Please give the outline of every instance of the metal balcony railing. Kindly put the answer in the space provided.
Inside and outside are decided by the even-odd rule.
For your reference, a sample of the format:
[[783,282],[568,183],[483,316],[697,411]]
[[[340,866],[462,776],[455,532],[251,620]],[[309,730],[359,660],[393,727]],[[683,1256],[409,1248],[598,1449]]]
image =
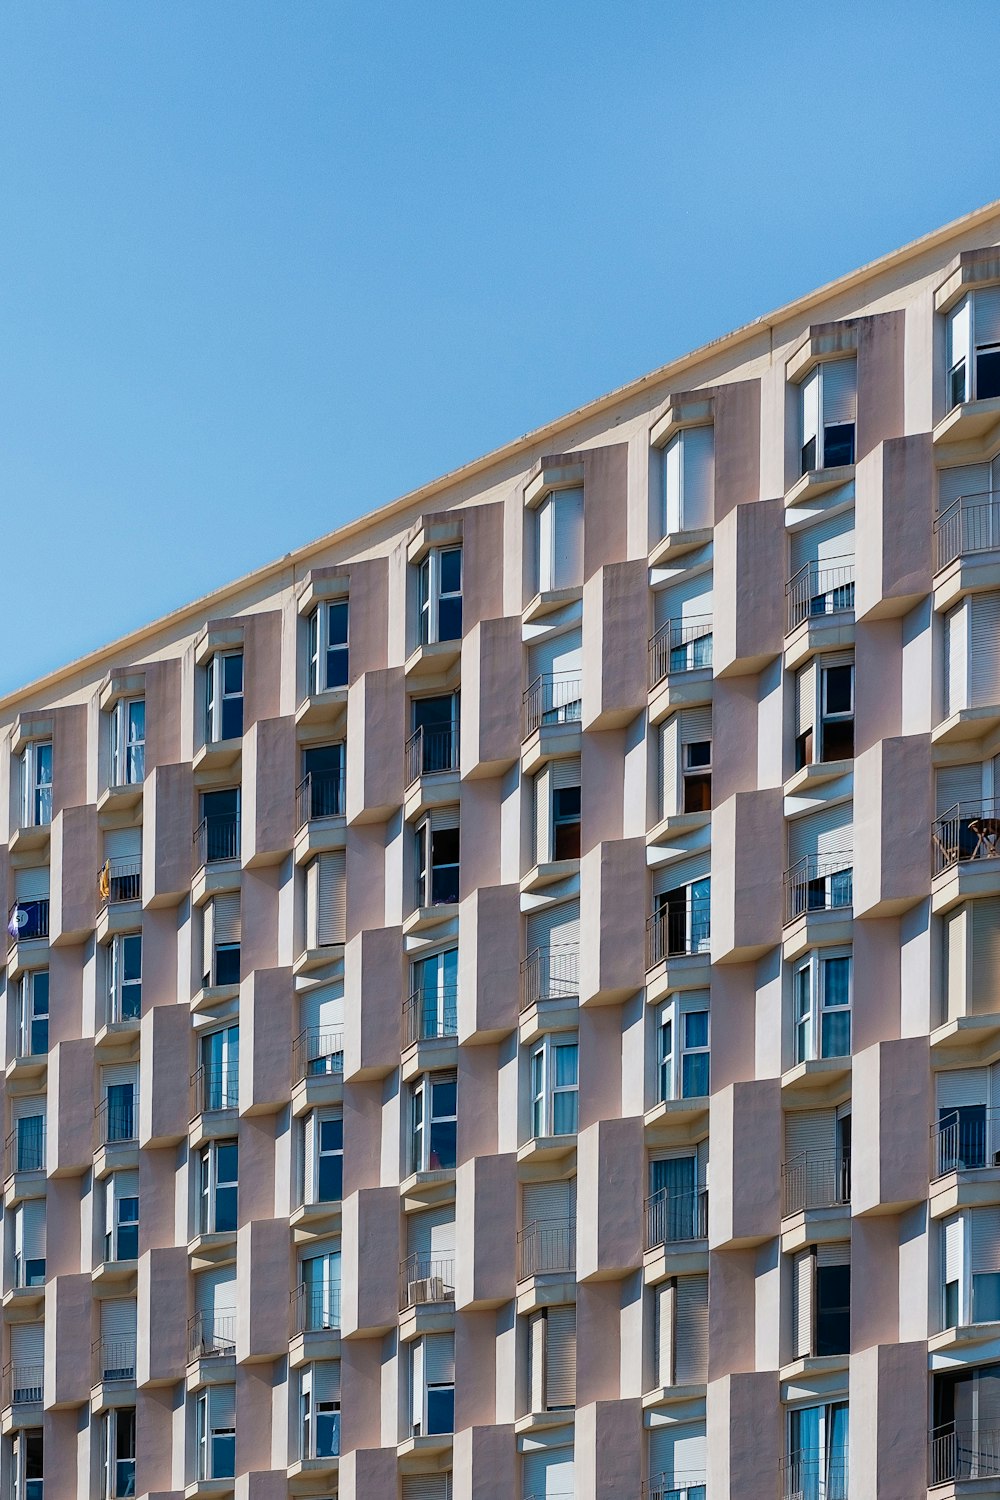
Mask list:
[[517,1232],[517,1273],[519,1279],[541,1274],[574,1272],[576,1264],[576,1221],[575,1216],[531,1221]]
[[1000,799],[978,799],[955,804],[935,820],[932,829],[933,874],[939,874],[959,863],[1000,857]]
[[206,816],[196,828],[193,839],[200,865],[231,859],[238,859],[240,855],[240,813],[225,813]]
[[457,1035],[457,986],[444,986],[437,989],[419,989],[413,992],[403,1005],[402,1045],[408,1046],[420,1041]]
[[234,1062],[227,1065],[200,1067],[191,1076],[191,1119],[200,1114],[238,1108],[239,1072],[238,1064]]
[[556,672],[538,676],[522,694],[523,720],[523,738],[527,738],[543,725],[571,724],[580,722],[582,714],[582,679],[578,672]]
[[113,1382],[134,1382],[136,1375],[136,1340],[135,1335],[97,1339],[92,1345],[93,1369],[93,1384]]
[[232,1308],[221,1308],[209,1311],[198,1311],[187,1320],[189,1360],[214,1357],[235,1356],[235,1332],[236,1310]]
[[533,1004],[551,1000],[568,1000],[579,996],[579,946],[575,944],[553,944],[546,947],[535,949],[522,960],[520,966],[520,1010],[524,1011]]
[[957,498],[934,520],[935,568],[941,570],[960,557],[996,550],[1000,547],[1000,496],[987,491]]
[[664,1188],[645,1199],[645,1248],[650,1249],[670,1243],[699,1239],[707,1237],[708,1190],[706,1185],[699,1185],[691,1189],[673,1190]]
[[669,957],[678,957],[710,952],[711,934],[710,911],[710,896],[688,897],[682,902],[673,902],[660,908],[646,920],[646,966],[648,971]]
[[108,1098],[103,1099],[95,1110],[95,1119],[99,1144],[103,1145],[136,1141],[138,1137],[138,1096],[134,1093],[131,1099],[123,1101],[114,1101]]
[[454,1301],[454,1261],[453,1257],[437,1258],[419,1254],[413,1254],[401,1263],[399,1275],[399,1302],[400,1312],[418,1305],[444,1303]]
[[648,681],[650,689],[654,688],[670,674],[711,667],[713,660],[713,616],[707,615],[671,618],[658,628],[648,642]]
[[98,870],[98,896],[101,907],[122,902],[137,901],[141,899],[141,881],[142,863],[140,857],[120,857],[106,860],[104,865]]
[[45,1171],[46,1165],[46,1122],[44,1117],[37,1116],[18,1120],[5,1141],[4,1156],[4,1174],[7,1179],[16,1173]]
[[306,1028],[294,1039],[292,1051],[294,1083],[310,1077],[342,1076],[343,1072],[343,1031],[320,1028]]
[[49,897],[22,899],[14,902],[9,909],[7,929],[9,946],[17,942],[48,939],[49,933]]
[[976,1170],[1000,1165],[1000,1108],[983,1106],[966,1107],[949,1112],[942,1112],[938,1121],[931,1127],[932,1169],[935,1180],[954,1171]]
[[642,1484],[642,1500],[706,1500],[706,1480],[704,1471],[687,1470],[683,1471],[663,1472],[652,1476]]
[[449,722],[437,725],[420,726],[405,743],[405,783],[407,788],[423,776],[452,772],[459,770],[459,729],[457,724]]
[[855,561],[853,555],[806,563],[786,584],[787,633],[793,632],[803,621],[854,609],[855,575]]
[[853,902],[853,850],[847,850],[821,855],[807,855],[784,872],[784,918],[786,925],[809,913],[830,910],[849,909]]
[[300,1283],[291,1294],[292,1327],[295,1334],[322,1331],[335,1331],[340,1328],[341,1312],[341,1285],[339,1281],[325,1280],[314,1284]]
[[801,1449],[780,1461],[782,1500],[848,1500],[848,1454],[845,1448],[832,1453],[821,1449]]
[[8,1407],[14,1405],[41,1404],[43,1397],[44,1364],[40,1363],[21,1363],[11,1361],[3,1368],[4,1405]]
[[345,776],[343,770],[309,772],[299,784],[296,790],[297,827],[301,828],[311,821],[343,816],[345,811]]
[[972,1422],[952,1422],[932,1430],[929,1445],[929,1477],[931,1486],[952,1482],[979,1479],[991,1479],[1000,1477],[1000,1427]]
[[832,1207],[850,1204],[851,1189],[851,1165],[849,1152],[828,1153],[805,1151],[783,1163],[781,1169],[782,1183],[783,1215],[789,1215],[808,1209]]

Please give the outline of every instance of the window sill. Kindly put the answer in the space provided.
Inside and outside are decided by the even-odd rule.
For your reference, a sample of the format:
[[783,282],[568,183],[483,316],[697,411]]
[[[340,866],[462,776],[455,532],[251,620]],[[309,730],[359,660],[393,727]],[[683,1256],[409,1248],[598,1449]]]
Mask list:
[[656,1126],[664,1128],[689,1124],[707,1116],[709,1109],[709,1095],[659,1101],[644,1113],[644,1125],[647,1130],[655,1132]]
[[569,605],[582,601],[583,595],[582,585],[564,588],[540,591],[529,600],[522,612],[522,624],[528,624],[555,613]]
[[47,968],[49,964],[49,941],[47,936],[42,938],[22,939],[13,943],[8,947],[6,955],[7,975],[9,982],[18,979],[22,973],[32,970]]
[[100,1027],[95,1036],[95,1050],[108,1049],[116,1049],[137,1039],[141,1029],[140,1018],[136,1017],[116,1022],[106,1022]]
[[1000,705],[988,705],[980,707],[959,709],[936,725],[931,732],[931,744],[952,743],[980,739],[1000,726]]
[[850,944],[853,938],[853,906],[846,906],[806,912],[785,923],[782,934],[782,949],[785,962],[792,962],[799,958],[811,948]]
[[851,1203],[845,1203],[830,1206],[804,1209],[782,1215],[780,1235],[782,1253],[788,1254],[814,1244],[834,1243],[849,1240],[851,1236]]
[[533,1137],[520,1146],[516,1154],[517,1161],[554,1161],[575,1153],[577,1145],[577,1133],[544,1137]]
[[412,1436],[401,1441],[397,1446],[397,1457],[402,1458],[413,1456],[428,1457],[452,1453],[454,1432],[440,1434]]
[[93,1153],[93,1174],[95,1178],[101,1178],[116,1170],[136,1170],[139,1165],[139,1138],[102,1143]]
[[310,724],[320,725],[332,723],[345,711],[348,700],[348,688],[341,687],[307,695],[299,705],[295,714],[295,725]]
[[808,616],[786,634],[783,655],[786,672],[791,672],[803,665],[813,656],[826,651],[846,649],[855,646],[855,613],[853,609],[842,609],[828,614]]
[[456,1069],[458,1065],[458,1033],[440,1037],[426,1038],[403,1047],[401,1054],[401,1077],[403,1082],[409,1082],[424,1072],[435,1069]]
[[97,812],[115,812],[129,810],[141,804],[143,797],[143,782],[136,782],[123,785],[109,786],[102,791],[97,801]]
[[[832,1377],[842,1373],[844,1377],[843,1386],[846,1391],[846,1381],[849,1365],[849,1355],[845,1354],[818,1356],[802,1356],[780,1367],[778,1377],[780,1382],[794,1381],[798,1379],[823,1376]],[[833,1389],[839,1389],[838,1383],[834,1381]]]
[[339,1456],[331,1456],[322,1458],[312,1458],[298,1459],[288,1466],[286,1476],[289,1481],[302,1477],[314,1476],[323,1478],[335,1476],[339,1471]]
[[296,831],[293,847],[293,856],[295,864],[300,867],[308,864],[316,853],[345,848],[347,841],[347,831],[346,816],[335,816],[309,820]]
[[454,1202],[456,1170],[442,1168],[411,1173],[401,1181],[399,1189],[402,1208],[404,1212],[420,1211],[432,1204]]
[[138,1260],[121,1260],[123,1261],[102,1262],[93,1268],[91,1275],[93,1285],[99,1288],[112,1287],[119,1287],[133,1282],[137,1275]]
[[137,1400],[137,1388],[134,1370],[132,1378],[127,1380],[110,1379],[97,1381],[91,1388],[90,1405],[91,1415],[95,1416],[107,1411],[120,1408],[134,1408]]
[[663,842],[668,842],[682,835],[694,832],[702,828],[710,828],[712,817],[711,810],[697,812],[670,814],[660,819],[645,837],[647,847]]
[[44,1302],[45,1294],[45,1285],[14,1287],[7,1290],[2,1296],[2,1306],[5,1310],[13,1308],[24,1310],[32,1309]]
[[651,725],[657,724],[678,708],[707,704],[713,701],[713,672],[711,667],[698,667],[693,669],[669,672],[653,687],[648,690],[648,717]]
[[514,1424],[515,1434],[545,1431],[575,1422],[575,1408],[561,1408],[555,1410],[529,1413],[517,1419]]
[[1000,1340],[1000,1322],[990,1322],[981,1324],[963,1325],[946,1329],[928,1337],[928,1354],[947,1351],[960,1351],[969,1346]]
[[292,1113],[294,1117],[301,1117],[319,1106],[341,1104],[343,1097],[343,1072],[329,1072],[312,1074],[294,1084],[291,1097]]
[[241,757],[243,740],[241,736],[204,743],[196,753],[193,760],[193,771],[196,777],[201,772],[227,768],[235,764]]
[[430,1303],[419,1303],[399,1312],[399,1343],[408,1343],[426,1334],[443,1333],[453,1333],[455,1328],[455,1303],[453,1298],[446,1301]]
[[783,1108],[793,1108],[806,1103],[811,1107],[821,1107],[827,1103],[838,1103],[849,1088],[852,1071],[852,1057],[810,1059],[795,1065],[784,1072],[781,1078],[782,1102]]
[[652,568],[661,566],[712,542],[714,533],[711,527],[685,530],[665,534],[651,549],[648,556],[648,566]]
[[198,1233],[188,1242],[187,1249],[192,1270],[200,1270],[232,1263],[236,1260],[236,1243],[237,1237],[235,1231]]
[[1000,1205],[1000,1166],[954,1170],[931,1181],[929,1199],[931,1219],[941,1219],[961,1209],[985,1205]]
[[404,937],[416,932],[420,932],[450,922],[457,922],[459,914],[459,903],[441,903],[433,905],[418,907],[405,918],[402,924],[402,933]]
[[289,1343],[289,1365],[296,1369],[315,1360],[327,1360],[341,1358],[341,1332],[339,1328],[329,1328],[304,1331],[293,1335]]
[[186,1500],[225,1500],[235,1494],[235,1478],[226,1478],[224,1479],[203,1479],[187,1484],[183,1492]]
[[404,673],[407,679],[433,676],[445,676],[459,661],[461,656],[462,638],[451,640],[420,644],[412,648],[404,663]]
[[298,955],[293,964],[292,969],[293,976],[317,970],[338,962],[342,963],[344,955],[344,944],[340,943],[305,950]]
[[302,1204],[295,1208],[289,1218],[289,1227],[303,1238],[316,1233],[326,1233],[339,1227],[342,1216],[342,1200],[338,1199],[325,1202],[317,1202]]
[[676,1403],[694,1400],[704,1400],[707,1393],[707,1385],[702,1383],[687,1384],[655,1388],[645,1393],[642,1398],[642,1409],[645,1411]]
[[535,864],[520,881],[519,889],[522,894],[535,892],[557,882],[579,876],[580,866],[580,859],[566,859]]
[[833,490],[855,482],[855,463],[821,469],[811,470],[801,476],[787,491],[784,498],[784,505],[786,510],[818,499]]
[[46,1198],[47,1180],[45,1168],[29,1171],[17,1171],[7,1176],[4,1181],[4,1207],[9,1208],[20,1202],[32,1199]]
[[44,1076],[47,1071],[48,1053],[13,1058],[6,1066],[5,1075],[6,1080],[36,1078]]
[[935,1068],[958,1064],[966,1066],[987,1064],[995,1055],[995,1041],[1000,1032],[1000,1014],[994,1013],[956,1016],[935,1027],[930,1034],[930,1047]]
[[783,791],[784,797],[793,796],[807,789],[819,786],[853,774],[854,760],[852,758],[814,763],[805,766],[798,770],[784,783]]
[[51,824],[20,826],[14,829],[10,836],[8,848],[10,854],[32,850],[47,848],[50,842]]
[[238,999],[240,991],[240,984],[230,984],[204,987],[198,990],[190,1000],[190,1011],[197,1013],[214,1010],[215,1008]]
[[932,430],[932,445],[941,446],[957,443],[972,443],[975,448],[966,456],[970,461],[982,455],[992,446],[996,428],[1000,421],[1000,396],[986,400],[966,402],[954,407]]

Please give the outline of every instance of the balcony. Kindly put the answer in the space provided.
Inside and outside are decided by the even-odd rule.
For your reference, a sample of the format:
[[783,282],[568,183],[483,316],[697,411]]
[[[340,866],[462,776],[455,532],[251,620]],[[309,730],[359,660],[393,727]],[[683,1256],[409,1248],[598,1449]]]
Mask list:
[[1000,550],[1000,497],[990,492],[956,498],[934,521],[935,572],[940,572],[958,559],[986,554]]
[[854,581],[855,561],[852,555],[804,564],[786,584],[786,634],[790,635],[802,625],[853,612],[855,589]]
[[786,926],[802,918],[821,912],[838,912],[850,914],[853,901],[853,850],[847,850],[820,855],[807,855],[784,872],[784,922]]
[[713,668],[713,616],[708,615],[677,617],[667,620],[648,641],[648,686],[651,691],[673,674]]
[[411,994],[403,1006],[402,1027],[402,1043],[405,1048],[422,1041],[453,1037],[457,1036],[457,986],[447,985],[436,989],[418,989]]
[[121,857],[107,860],[98,872],[98,895],[100,908],[124,902],[135,902],[141,900],[141,882],[142,862],[140,857]]
[[222,1308],[209,1311],[198,1311],[188,1319],[188,1361],[194,1362],[205,1358],[235,1357],[235,1334],[236,1308]]
[[831,1452],[818,1448],[800,1450],[781,1461],[781,1500],[848,1500],[849,1467],[846,1448]]
[[193,841],[199,866],[230,860],[238,860],[240,856],[240,813],[221,813],[206,816],[195,831]]
[[822,1209],[849,1205],[851,1188],[851,1159],[848,1153],[822,1153],[805,1151],[782,1164],[782,1214],[786,1217],[811,1209]]
[[1000,799],[979,799],[955,804],[935,820],[932,826],[932,903],[934,911],[940,913],[968,898],[995,896],[1000,893]]
[[454,1302],[454,1261],[453,1257],[435,1258],[415,1253],[401,1263],[399,1275],[399,1308],[402,1313],[417,1306]]
[[677,900],[669,900],[646,920],[646,968],[649,972],[668,959],[709,953],[711,932],[710,915],[710,895],[700,896],[687,896]]
[[969,1105],[944,1114],[931,1128],[932,1166],[933,1181],[955,1172],[982,1170],[1000,1166],[1000,1107]]
[[537,731],[549,728],[560,730],[568,726],[579,726],[582,716],[582,679],[578,672],[558,672],[538,676],[522,694],[522,739],[527,740]]
[[341,1285],[340,1281],[325,1280],[312,1284],[300,1283],[291,1294],[292,1327],[295,1335],[323,1332],[338,1331],[341,1325]]
[[41,1405],[43,1397],[44,1364],[40,1363],[26,1364],[11,1362],[3,1368],[4,1407],[22,1405]]
[[296,826],[299,830],[312,821],[343,817],[345,813],[345,774],[343,770],[309,772],[296,788]]
[[343,1031],[318,1028],[306,1028],[294,1039],[292,1050],[293,1072],[293,1082],[297,1084],[309,1079],[326,1079],[335,1078],[340,1081],[343,1075]]
[[239,1070],[237,1062],[215,1066],[200,1066],[190,1078],[191,1119],[196,1119],[199,1115],[237,1109],[239,1093]]
[[136,1339],[133,1335],[124,1337],[98,1339],[92,1345],[93,1371],[93,1386],[110,1383],[134,1383],[136,1371]]
[[669,1473],[665,1472],[650,1477],[642,1486],[642,1500],[706,1500],[706,1480],[704,1471],[693,1471],[687,1471]]
[[23,942],[39,940],[47,941],[49,934],[49,897],[25,899],[13,903],[8,912],[8,949]]
[[535,949],[522,960],[520,966],[520,1009],[523,1013],[533,1005],[547,1001],[573,1001],[579,996],[579,946],[575,944],[555,944]]
[[644,1203],[645,1223],[645,1249],[650,1250],[669,1244],[703,1239],[707,1237],[708,1203],[708,1189],[704,1184],[690,1189],[674,1190],[664,1188],[648,1197]]
[[44,1172],[46,1168],[46,1122],[43,1116],[36,1116],[20,1120],[6,1138],[4,1152],[4,1174],[5,1180],[22,1173]]
[[525,1280],[533,1276],[549,1274],[574,1274],[576,1266],[576,1217],[566,1217],[532,1221],[517,1232],[517,1280]]
[[137,1096],[133,1094],[132,1098],[123,1102],[119,1102],[106,1098],[95,1108],[95,1120],[99,1145],[103,1146],[136,1142],[138,1138],[139,1105]]
[[1000,1427],[980,1424],[976,1422],[951,1422],[932,1430],[929,1444],[929,1481],[931,1486],[970,1480],[997,1479],[1000,1475]]
[[457,723],[448,723],[420,727],[407,739],[405,747],[405,788],[408,789],[423,777],[457,772],[459,768],[459,729]]

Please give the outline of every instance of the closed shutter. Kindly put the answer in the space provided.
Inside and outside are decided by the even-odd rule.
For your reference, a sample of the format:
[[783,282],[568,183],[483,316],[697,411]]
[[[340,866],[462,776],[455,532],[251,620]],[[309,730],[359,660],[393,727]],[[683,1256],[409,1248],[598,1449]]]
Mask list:
[[215,927],[215,940],[217,944],[228,943],[237,943],[241,941],[241,928],[240,897],[238,893],[217,895],[212,901]]
[[967,921],[971,927],[971,968],[967,1009],[970,1014],[985,1014],[996,1010],[997,978],[1000,973],[1000,897],[989,897],[969,903]]
[[702,616],[711,616],[713,608],[713,576],[711,571],[704,570],[670,585],[657,596],[657,601],[664,612],[658,623],[663,623],[668,619],[692,620]]
[[315,1201],[316,1187],[316,1172],[317,1138],[319,1127],[319,1112],[314,1110],[304,1117],[302,1124],[303,1202],[307,1203]]
[[676,1304],[676,1286],[672,1279],[659,1284],[654,1288],[655,1302],[655,1339],[656,1383],[663,1388],[674,1385],[674,1311]]
[[576,1178],[567,1180],[524,1184],[522,1191],[522,1224],[527,1225],[534,1222],[555,1219],[567,1219],[575,1217],[576,1203]]
[[404,1475],[402,1479],[402,1500],[452,1500],[452,1476],[449,1472],[444,1474],[428,1474]]
[[28,1199],[21,1204],[18,1211],[20,1216],[22,1249],[23,1256],[26,1261],[44,1259],[46,1255],[46,1204],[44,1199]]
[[807,564],[829,565],[835,558],[853,557],[855,543],[853,510],[848,510],[793,532],[791,539],[792,572],[794,573]]
[[850,1265],[850,1241],[841,1241],[818,1245],[816,1254],[817,1264],[820,1268]]
[[973,1274],[1000,1272],[1000,1207],[992,1206],[972,1209],[971,1214],[971,1267]]
[[[552,761],[550,765],[553,789],[581,787],[581,766],[582,762],[580,756],[569,756]],[[457,814],[456,823],[452,826],[457,826]]]
[[954,1281],[962,1282],[962,1272],[964,1240],[963,1231],[963,1219],[957,1216],[946,1221],[942,1226],[943,1252],[943,1276],[945,1284]]
[[454,1335],[450,1333],[427,1334],[423,1340],[424,1352],[425,1378],[427,1386],[453,1384],[455,1376],[454,1367]]
[[578,487],[555,492],[552,497],[553,511],[553,553],[551,586],[556,589],[575,587],[583,582],[584,490]]
[[209,901],[202,909],[202,972],[204,985],[209,986],[213,983],[214,975],[215,934],[214,901]]
[[813,661],[796,673],[795,684],[795,712],[796,734],[801,735],[814,728],[816,712],[816,667]]
[[236,1285],[235,1276],[231,1268],[201,1272],[195,1279],[195,1306],[197,1311],[208,1316],[214,1316],[225,1310],[233,1310],[236,1306]]
[[[343,943],[346,936],[346,851],[332,851],[318,855],[316,862],[318,868],[317,946],[326,946]],[[457,811],[453,826],[457,826]]]
[[682,710],[678,716],[680,723],[680,741],[682,745],[711,741],[712,735],[712,713],[711,704],[702,707]]
[[572,1496],[575,1492],[573,1446],[563,1445],[525,1453],[523,1460],[522,1482],[524,1495],[546,1500],[555,1500],[555,1497]]
[[658,809],[661,817],[673,816],[680,810],[679,721],[681,715],[675,714],[663,722],[659,728],[658,783]]
[[100,1304],[101,1337],[106,1340],[122,1340],[135,1337],[137,1330],[137,1309],[136,1300],[129,1298],[103,1299]]
[[813,1351],[813,1336],[812,1329],[813,1315],[815,1258],[811,1248],[795,1254],[793,1261],[793,1358],[809,1357]]
[[344,1003],[342,985],[318,987],[303,994],[300,999],[300,1030],[339,1031],[343,1026]]
[[977,349],[990,345],[1000,343],[1000,287],[991,287],[978,290],[974,293],[973,322],[974,339]]
[[339,1359],[317,1362],[312,1368],[314,1398],[317,1403],[339,1401],[341,1392],[341,1368]]
[[663,451],[664,531],[664,535],[679,532],[684,526],[683,493],[683,453],[682,434],[678,433],[666,446]]
[[960,498],[986,494],[991,488],[991,466],[987,463],[981,464],[963,465],[940,471],[938,478],[939,491],[938,508],[939,512],[943,512],[955,501]]
[[424,1258],[442,1259],[454,1256],[456,1238],[454,1209],[451,1205],[413,1214],[408,1217],[407,1233],[409,1253]]
[[530,1410],[534,1413],[542,1412],[545,1408],[545,1310],[539,1310],[529,1316],[528,1323],[528,1378]]
[[968,682],[968,627],[966,607],[965,602],[947,613],[944,620],[944,693],[946,714],[950,715],[966,707],[969,701]]
[[788,825],[788,843],[789,865],[794,865],[807,856],[820,857],[843,853],[850,854],[853,838],[852,803],[841,803],[790,821]]
[[532,913],[527,918],[527,953],[559,945],[579,945],[579,901],[559,903]]
[[546,1408],[573,1407],[576,1397],[576,1306],[547,1308],[545,1379]]
[[[818,439],[819,423],[819,396],[820,374],[818,365],[804,379],[800,388],[801,444],[803,449],[810,440]],[[820,461],[818,451],[814,467],[818,467]]]
[[582,669],[582,638],[579,630],[574,630],[544,640],[531,647],[531,678],[558,673],[579,673]]
[[549,861],[552,847],[551,824],[551,762],[533,779],[532,816],[533,821],[532,838],[532,846],[535,852],[535,862],[540,865]]
[[971,599],[971,707],[1000,703],[1000,592],[974,594]]
[[713,524],[714,516],[713,498],[714,494],[714,426],[708,425],[686,429],[680,434],[683,466],[682,491],[682,525],[685,530],[707,528]]
[[655,870],[653,874],[653,896],[659,896],[671,890],[676,890],[709,876],[711,867],[711,855],[709,850],[689,858],[672,862]]
[[953,1019],[964,1013],[967,979],[966,955],[967,951],[967,911],[964,906],[945,914],[943,928],[944,946],[944,971],[947,1019]]
[[105,832],[104,839],[105,856],[110,859],[127,858],[138,858],[141,854],[141,828],[129,828],[127,829],[109,830]]
[[856,422],[857,359],[853,358],[825,362],[822,367],[822,393],[824,426]]
[[11,1361],[17,1365],[41,1365],[44,1360],[44,1323],[32,1323],[28,1324],[11,1324],[10,1339]]
[[10,1099],[11,1115],[12,1121],[19,1121],[27,1119],[45,1119],[45,1110],[46,1102],[44,1097],[30,1096],[15,1096]]
[[676,1384],[701,1384],[707,1379],[708,1337],[708,1275],[692,1275],[679,1277],[676,1284]]
[[790,1111],[785,1118],[785,1160],[789,1163],[806,1152],[834,1157],[837,1149],[837,1124],[836,1111],[832,1109]]
[[138,1063],[125,1063],[105,1066],[102,1070],[102,1093],[106,1098],[109,1088],[131,1085],[134,1093],[138,1083]]
[[48,896],[50,888],[50,875],[48,867],[34,867],[15,869],[15,893],[18,900],[40,899]]
[[695,1485],[704,1476],[706,1464],[706,1443],[704,1426],[693,1423],[671,1423],[654,1426],[650,1432],[650,1473],[653,1478],[663,1475],[667,1482],[666,1487],[683,1486],[686,1480]]
[[236,1420],[236,1388],[234,1384],[213,1386],[210,1389],[210,1422],[213,1431],[222,1431],[235,1428]]
[[936,772],[936,811],[939,816],[945,814],[959,803],[977,801],[982,797],[982,764],[977,762],[971,765],[956,766],[941,768]]
[[948,1070],[937,1075],[937,1103],[939,1111],[972,1105],[987,1105],[989,1087],[988,1070],[984,1067]]

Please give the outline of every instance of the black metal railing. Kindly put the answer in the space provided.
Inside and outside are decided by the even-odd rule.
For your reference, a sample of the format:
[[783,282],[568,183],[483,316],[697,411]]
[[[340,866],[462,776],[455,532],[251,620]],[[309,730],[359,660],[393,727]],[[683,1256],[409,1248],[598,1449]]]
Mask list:
[[853,902],[853,851],[848,850],[821,855],[807,855],[784,872],[784,921],[789,923],[808,913],[828,910],[849,909]]
[[645,1248],[650,1249],[670,1243],[699,1239],[707,1237],[708,1211],[708,1189],[704,1184],[693,1188],[676,1190],[664,1188],[649,1196],[645,1201]]
[[4,1156],[4,1174],[7,1179],[16,1173],[45,1171],[46,1165],[46,1122],[44,1117],[35,1116],[17,1121],[5,1141]]
[[109,858],[98,872],[98,896],[102,906],[123,902],[136,901],[141,900],[141,885],[142,863],[140,856],[131,857]]
[[850,1204],[851,1191],[851,1162],[849,1153],[843,1152],[830,1153],[805,1151],[782,1163],[782,1211],[786,1216],[808,1209],[833,1207]]
[[191,1360],[204,1358],[234,1356],[235,1351],[236,1308],[222,1308],[213,1310],[195,1312],[188,1320],[188,1355]]
[[322,1077],[343,1076],[343,1034],[341,1030],[321,1028],[306,1028],[294,1040],[292,1050],[294,1083],[310,1077]]
[[935,1180],[954,1171],[976,1170],[1000,1165],[1000,1108],[984,1106],[957,1108],[950,1112],[941,1111],[940,1118],[931,1126],[932,1170]]
[[709,614],[698,616],[668,618],[648,641],[648,684],[653,689],[670,674],[711,667],[713,660],[713,617]]
[[804,620],[854,610],[854,591],[855,561],[853,555],[816,562],[810,562],[801,567],[786,584],[787,632],[791,634]]
[[848,1500],[848,1454],[846,1448],[834,1452],[818,1449],[801,1449],[781,1460],[780,1464],[782,1500]]
[[951,1422],[931,1431],[929,1449],[930,1484],[935,1485],[964,1480],[1000,1478],[1000,1427],[984,1425],[974,1422]]
[[191,1077],[191,1119],[202,1113],[215,1112],[238,1108],[239,1080],[238,1062],[216,1066],[200,1066]]
[[402,1028],[403,1045],[408,1046],[420,1041],[457,1035],[457,986],[450,985],[439,988],[418,989],[411,994],[403,1005]]
[[103,1099],[95,1109],[95,1118],[98,1140],[101,1145],[132,1142],[138,1139],[138,1114],[139,1106],[137,1094],[133,1093],[132,1099],[118,1101],[107,1098]]
[[517,1232],[517,1274],[519,1279],[541,1274],[573,1272],[576,1265],[576,1217],[562,1217],[531,1221]]
[[646,966],[648,971],[669,957],[678,957],[709,952],[711,935],[710,910],[710,896],[688,897],[682,902],[672,902],[653,913],[646,921]]
[[935,556],[935,570],[941,570],[960,557],[1000,549],[1000,497],[988,491],[958,498],[937,516],[934,522]]
[[24,1363],[11,1361],[3,1368],[4,1406],[35,1404],[41,1404],[43,1397],[44,1365],[40,1363]]
[[8,945],[23,941],[48,939],[49,933],[49,897],[22,899],[13,903],[8,912]]
[[421,726],[410,736],[405,745],[405,783],[408,788],[421,777],[431,775],[457,771],[459,767],[459,729],[457,723]]
[[579,995],[579,944],[553,944],[532,951],[520,963],[520,1009],[524,1011],[533,1004],[545,1001],[573,999]]
[[343,816],[345,811],[345,777],[343,769],[309,772],[296,788],[297,827],[301,828],[311,821]]
[[240,815],[236,813],[211,814],[202,819],[195,832],[193,838],[200,865],[231,859],[238,859],[240,855]]
[[414,1253],[401,1263],[399,1275],[399,1302],[400,1312],[418,1305],[444,1303],[454,1301],[454,1261],[453,1257],[439,1258]]
[[580,674],[575,672],[556,672],[538,676],[522,694],[523,718],[523,737],[526,738],[542,726],[579,723],[582,716],[582,682]]
[[296,1334],[311,1332],[339,1330],[341,1320],[341,1285],[339,1281],[326,1280],[308,1285],[300,1283],[291,1294],[292,1327]]
[[119,1336],[98,1339],[92,1344],[93,1372],[94,1384],[113,1382],[134,1382],[136,1374],[136,1336]]
[[678,1471],[655,1474],[642,1484],[642,1500],[706,1500],[706,1479],[704,1470],[694,1470]]
[[938,874],[959,863],[1000,857],[1000,801],[996,799],[977,799],[957,803],[935,819],[932,829],[933,874]]

